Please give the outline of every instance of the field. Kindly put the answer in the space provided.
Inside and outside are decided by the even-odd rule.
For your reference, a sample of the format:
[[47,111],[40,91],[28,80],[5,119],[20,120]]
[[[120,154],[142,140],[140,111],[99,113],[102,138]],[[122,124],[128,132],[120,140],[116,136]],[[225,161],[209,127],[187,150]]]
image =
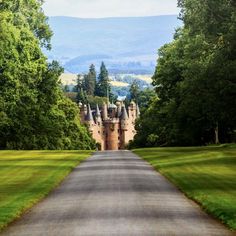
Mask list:
[[[75,74],[64,73],[60,76],[60,80],[63,85],[74,85],[74,87],[77,83],[77,75]],[[152,82],[151,75],[137,75],[121,74],[120,77],[124,79],[125,76],[129,76],[133,78],[133,80],[138,79],[147,82],[149,85]],[[120,81],[114,81],[114,79],[112,75],[110,78],[111,82],[111,86],[118,87],[128,87],[129,85],[129,83]]]
[[4,228],[8,224],[21,215],[21,214],[43,198],[65,178],[71,171],[77,165],[91,155],[91,152],[87,151],[0,151],[0,230]]
[[190,198],[199,203],[206,211],[220,220],[233,230],[236,230],[236,145],[223,145],[221,146],[185,148],[160,148],[140,149],[132,150],[137,154],[149,162],[157,170],[165,176]]
[[112,81],[110,82],[111,86],[118,87],[127,87],[130,85],[128,83],[116,81]]

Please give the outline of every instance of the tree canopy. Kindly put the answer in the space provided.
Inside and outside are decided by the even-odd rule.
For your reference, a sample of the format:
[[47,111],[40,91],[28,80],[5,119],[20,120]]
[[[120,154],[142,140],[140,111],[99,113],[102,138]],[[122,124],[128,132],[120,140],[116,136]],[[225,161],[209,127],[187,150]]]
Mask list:
[[179,5],[181,8],[180,18],[185,22],[183,28],[177,30],[173,42],[165,45],[159,50],[159,56],[155,73],[153,77],[153,84],[156,88],[157,98],[137,123],[137,127],[138,133],[135,141],[137,146],[147,143],[151,135],[156,137],[154,145],[202,145],[202,144],[231,142],[235,140],[236,120],[236,9],[236,5],[234,1],[230,0],[222,0],[218,1],[210,0],[179,0]]
[[52,33],[47,23],[47,19],[44,14],[41,8],[42,1],[36,0],[18,0],[14,1],[8,0],[3,0],[0,4],[0,149],[89,149],[94,148],[94,142],[90,136],[86,128],[81,125],[78,119],[79,115],[77,106],[64,96],[58,81],[59,76],[63,70],[57,62],[47,63],[47,58],[42,54],[41,46],[50,49],[50,40]]

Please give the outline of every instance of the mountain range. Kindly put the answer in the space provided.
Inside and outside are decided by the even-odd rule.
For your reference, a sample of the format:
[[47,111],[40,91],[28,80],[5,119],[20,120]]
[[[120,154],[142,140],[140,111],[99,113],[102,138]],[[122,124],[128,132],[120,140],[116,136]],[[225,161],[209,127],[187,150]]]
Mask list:
[[86,19],[60,16],[49,18],[49,23],[54,33],[52,40],[52,50],[45,52],[50,60],[58,60],[64,67],[67,72],[74,73],[84,73],[88,71],[88,67],[92,63],[96,65],[97,69],[103,60],[112,74],[121,73],[150,74],[154,72],[157,56],[157,50],[163,45],[171,41],[176,28],[182,25],[175,14],[166,16],[140,17],[106,18],[98,19]]

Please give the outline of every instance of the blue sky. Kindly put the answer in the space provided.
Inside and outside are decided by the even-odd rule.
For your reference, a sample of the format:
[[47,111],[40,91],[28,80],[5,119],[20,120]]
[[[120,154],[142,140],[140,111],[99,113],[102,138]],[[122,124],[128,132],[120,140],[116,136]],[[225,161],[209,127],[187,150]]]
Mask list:
[[117,17],[121,17],[128,16],[132,17],[137,16],[146,16],[165,15],[178,14],[179,10],[177,7],[177,0],[45,0],[43,7],[46,15],[51,16],[69,16],[87,18]]

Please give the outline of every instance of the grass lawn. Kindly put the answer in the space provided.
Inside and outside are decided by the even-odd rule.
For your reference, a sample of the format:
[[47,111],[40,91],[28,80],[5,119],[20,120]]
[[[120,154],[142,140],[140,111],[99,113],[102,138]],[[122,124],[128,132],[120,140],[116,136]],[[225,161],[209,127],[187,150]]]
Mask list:
[[183,148],[159,148],[137,149],[132,151],[142,157],[150,163],[157,170],[165,176],[189,197],[199,203],[206,211],[222,221],[232,229],[236,231],[236,145],[225,145],[220,146],[201,147]]
[[24,212],[44,197],[64,179],[72,170],[75,167],[82,161],[91,155],[91,151],[0,151],[0,230],[4,228],[8,224],[18,217]]

